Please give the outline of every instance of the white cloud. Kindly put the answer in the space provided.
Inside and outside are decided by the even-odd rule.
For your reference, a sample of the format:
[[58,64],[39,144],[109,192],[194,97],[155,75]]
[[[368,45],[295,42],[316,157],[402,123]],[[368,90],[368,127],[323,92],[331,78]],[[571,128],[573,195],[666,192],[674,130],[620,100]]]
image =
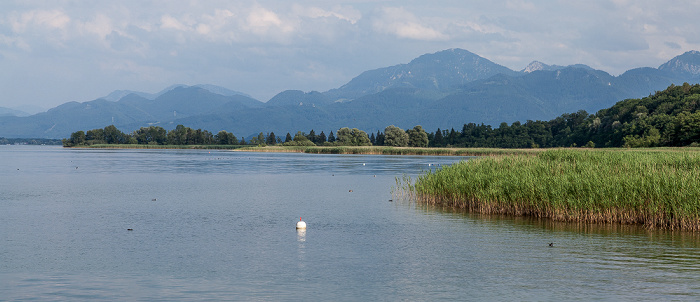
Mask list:
[[[70,100],[85,100],[70,83],[84,83],[93,87],[112,87],[116,89],[136,89],[154,85],[150,90],[155,91],[175,82],[205,82],[210,78],[231,83],[233,89],[248,92],[263,100],[284,89],[328,89],[340,86],[364,70],[407,62],[421,54],[457,47],[464,48],[512,69],[520,69],[533,60],[562,65],[582,63],[616,74],[637,66],[657,66],[676,55],[692,49],[700,49],[700,20],[695,15],[700,9],[700,1],[682,0],[676,5],[650,0],[553,1],[541,0],[496,0],[489,2],[448,0],[426,1],[376,1],[356,0],[337,2],[301,0],[291,2],[279,0],[234,1],[226,0],[124,0],[116,2],[80,0],[26,1],[0,1],[0,66],[0,70],[22,71],[22,66],[35,66],[24,77],[40,74],[49,81],[52,76]],[[0,97],[0,105],[16,100],[33,101],[19,92]],[[74,73],[75,79],[61,81],[61,73]],[[57,93],[47,91],[45,99],[53,99]],[[3,85],[3,91],[15,87],[18,83]],[[126,78],[139,78],[133,82],[127,82]]]
[[13,16],[11,19],[12,28],[15,33],[23,33],[29,26],[36,25],[54,29],[65,29],[72,19],[60,10],[32,10],[21,14],[20,16]]
[[280,18],[276,13],[262,7],[256,7],[251,10],[246,19],[247,23],[246,24],[248,29],[252,32],[258,34],[265,34],[272,30],[278,30],[285,33],[293,31],[293,25],[283,22]]
[[169,15],[163,15],[160,20],[161,21],[160,28],[165,29],[174,29],[180,31],[186,31],[190,30],[190,28],[186,26],[181,22],[177,19]]
[[322,8],[316,7],[303,7],[300,5],[296,4],[293,9],[296,14],[303,17],[314,18],[334,18],[346,21],[352,24],[356,24],[360,20],[362,16],[361,12],[351,7],[345,6],[336,6],[331,10],[327,10]]
[[196,28],[197,33],[204,35],[208,35],[211,31],[212,30],[210,26],[206,24],[198,24]]
[[533,3],[529,1],[521,0],[508,0],[510,1],[506,1],[506,8],[514,10],[523,11],[532,11],[536,10],[536,5]]
[[448,38],[446,35],[428,26],[422,24],[416,16],[402,8],[387,7],[382,9],[381,15],[374,19],[373,26],[377,32],[396,35],[401,38],[405,38],[419,40],[444,40]]
[[111,19],[107,16],[101,13],[96,15],[93,19],[89,21],[83,22],[76,21],[77,32],[80,34],[90,34],[98,36],[98,41],[104,45],[102,46],[108,46],[105,40],[107,35],[111,34],[114,30]]

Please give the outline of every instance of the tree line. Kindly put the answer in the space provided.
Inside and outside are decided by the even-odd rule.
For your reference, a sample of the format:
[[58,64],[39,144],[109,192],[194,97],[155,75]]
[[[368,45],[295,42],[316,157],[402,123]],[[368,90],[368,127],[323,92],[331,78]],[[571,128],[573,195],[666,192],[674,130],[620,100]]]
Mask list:
[[61,145],[61,140],[57,139],[37,138],[10,138],[0,137],[0,145],[13,145],[17,144],[22,145]]
[[392,125],[386,128],[387,135],[381,132],[368,136],[366,132],[355,128],[351,129],[347,127],[337,130],[335,135],[332,130],[327,137],[323,131],[317,135],[313,129],[308,133],[299,131],[293,136],[288,132],[284,138],[276,136],[273,131],[266,134],[262,133],[246,142],[244,137],[239,140],[233,133],[223,130],[214,135],[206,130],[190,128],[179,124],[175,129],[168,131],[159,126],[143,127],[129,134],[119,130],[114,125],[86,131],[79,130],[71,134],[70,138],[62,140],[64,147],[87,146],[97,144],[134,144],[157,145],[273,145],[296,146],[363,146],[378,145],[428,147],[428,134],[419,125],[406,131]]
[[691,85],[686,83],[679,86],[671,85],[665,90],[640,99],[629,99],[618,102],[610,108],[600,110],[595,114],[590,114],[583,110],[573,113],[567,113],[549,121],[533,121],[529,120],[524,123],[515,122],[510,125],[502,122],[498,128],[493,128],[489,125],[464,124],[461,131],[439,129],[428,134],[431,147],[444,147],[448,146],[463,147],[526,148],[549,147],[660,147],[700,146],[700,84]]
[[63,141],[64,146],[75,146],[97,144],[217,145],[246,145],[327,146],[344,145],[353,146],[374,145],[378,146],[441,147],[535,148],[546,147],[635,147],[678,146],[697,146],[700,141],[700,86],[686,83],[680,86],[672,85],[665,90],[641,99],[631,99],[620,101],[610,108],[601,110],[595,114],[590,114],[583,110],[573,113],[567,113],[549,121],[534,121],[502,123],[496,128],[489,125],[470,123],[463,125],[459,132],[453,128],[449,130],[439,128],[434,132],[427,132],[420,126],[405,130],[392,125],[369,135],[365,131],[346,127],[326,135],[323,131],[317,134],[313,129],[307,133],[299,131],[294,135],[278,136],[273,132],[265,133],[261,132],[249,142],[223,130],[214,135],[207,130],[193,129],[180,125],[169,131],[157,126],[144,127],[129,134],[125,134],[112,125],[99,129],[76,132]]

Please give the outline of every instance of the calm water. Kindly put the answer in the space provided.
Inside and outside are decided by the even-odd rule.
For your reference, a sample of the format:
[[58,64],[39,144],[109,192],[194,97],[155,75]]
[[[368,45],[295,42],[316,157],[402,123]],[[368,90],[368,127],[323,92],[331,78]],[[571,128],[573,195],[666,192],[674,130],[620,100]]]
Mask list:
[[[700,236],[690,233],[652,232],[629,226],[595,226],[555,223],[539,220],[466,214],[390,200],[396,176],[416,175],[430,164],[447,164],[464,158],[454,157],[370,156],[243,153],[224,151],[135,150],[70,150],[54,147],[0,146],[0,300],[213,300],[419,301],[432,300],[700,300]],[[294,230],[299,217],[303,217],[309,227],[304,233]]]

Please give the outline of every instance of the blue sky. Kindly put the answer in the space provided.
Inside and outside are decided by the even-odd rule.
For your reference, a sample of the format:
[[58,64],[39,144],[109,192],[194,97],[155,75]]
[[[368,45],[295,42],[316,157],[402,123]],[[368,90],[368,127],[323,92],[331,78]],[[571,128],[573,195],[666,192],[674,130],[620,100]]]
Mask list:
[[655,67],[688,50],[700,50],[700,19],[696,15],[700,10],[699,1],[538,1],[516,0],[470,1],[444,0],[424,1],[298,1],[276,0],[251,1],[137,0],[107,1],[77,0],[2,0],[0,7],[0,107],[31,105],[50,108],[69,101],[89,101],[119,89],[155,92],[173,84],[212,84],[247,93],[263,101],[286,89],[323,91],[343,85],[363,71],[408,62],[419,55],[451,48],[463,48],[511,69],[520,70],[533,60],[562,65],[581,63],[616,75],[635,67]]

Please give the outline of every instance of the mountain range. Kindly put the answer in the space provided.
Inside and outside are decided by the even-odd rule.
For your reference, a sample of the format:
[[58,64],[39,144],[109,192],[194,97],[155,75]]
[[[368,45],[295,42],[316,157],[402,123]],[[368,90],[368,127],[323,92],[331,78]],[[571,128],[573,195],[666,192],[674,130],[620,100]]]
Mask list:
[[408,63],[363,72],[342,86],[325,92],[289,90],[281,92],[266,102],[261,102],[244,93],[212,85],[173,85],[156,94],[124,90],[116,91],[102,98],[85,102],[69,102],[38,114],[23,116],[0,109],[0,137],[65,138],[75,131],[102,128],[112,124],[126,133],[151,124],[172,130],[177,124],[208,130],[215,133],[222,129],[245,137],[262,132],[274,132],[279,135],[315,129],[316,133],[334,131],[342,127],[358,128],[370,132],[382,131],[388,124],[407,129],[419,124],[428,130],[456,128],[466,123],[497,125],[503,122],[552,119],[562,114],[582,110],[592,113],[611,106],[624,99],[643,97],[675,84],[700,82],[700,51],[690,51],[676,57],[656,68],[646,67],[631,69],[618,76],[580,64],[566,66],[550,65],[536,61],[520,71],[515,71],[463,49],[450,49],[420,56]]

